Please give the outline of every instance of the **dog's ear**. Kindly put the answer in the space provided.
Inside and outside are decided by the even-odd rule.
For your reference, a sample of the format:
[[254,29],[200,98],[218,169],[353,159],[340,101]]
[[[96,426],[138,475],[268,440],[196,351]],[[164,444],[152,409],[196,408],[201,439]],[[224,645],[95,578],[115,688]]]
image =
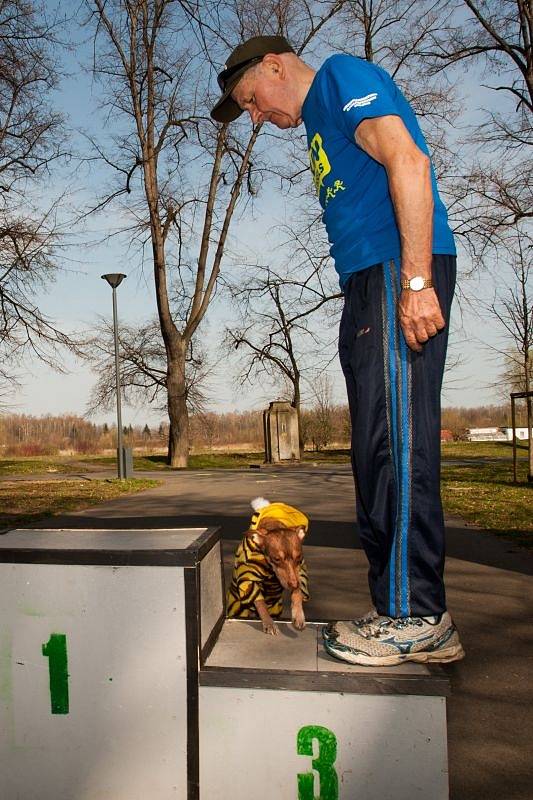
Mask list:
[[306,534],[306,531],[304,527],[300,526],[297,530],[297,533],[298,537],[300,540],[301,541],[305,538]]
[[248,530],[244,535],[252,541],[262,549],[264,548],[264,542],[267,532],[264,528],[259,528],[256,530]]

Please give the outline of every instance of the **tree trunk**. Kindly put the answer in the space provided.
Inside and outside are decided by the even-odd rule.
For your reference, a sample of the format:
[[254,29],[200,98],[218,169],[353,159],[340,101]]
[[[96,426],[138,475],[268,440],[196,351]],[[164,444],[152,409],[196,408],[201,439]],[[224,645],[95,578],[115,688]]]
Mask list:
[[186,398],[185,365],[186,349],[182,347],[168,362],[167,381],[167,393],[168,397],[167,404],[170,423],[168,452],[167,463],[174,468],[187,468],[189,449],[189,419]]
[[528,482],[533,482],[533,402],[531,397],[526,398],[527,408],[527,415],[528,437],[528,473],[527,478]]
[[[533,482],[533,402],[533,398],[526,396],[526,404],[527,414],[526,418],[528,433],[528,473],[527,478],[528,482]],[[525,367],[524,371],[525,377],[525,387],[526,393],[531,390],[531,386],[529,377],[530,363],[529,350],[526,346],[525,353]]]
[[298,430],[299,441],[300,459],[303,457],[305,446],[302,429],[301,420],[301,397],[299,381],[299,375],[293,380],[293,400],[292,405],[296,410],[297,414]]
[[172,468],[187,468],[189,449],[189,423],[185,372],[187,348],[187,341],[178,330],[172,318],[168,296],[164,243],[159,216],[158,196],[155,178],[147,167],[146,173],[153,181],[147,181],[147,195],[153,202],[151,206],[151,228],[156,296],[161,333],[164,341],[167,357],[167,406],[170,424],[167,462]]

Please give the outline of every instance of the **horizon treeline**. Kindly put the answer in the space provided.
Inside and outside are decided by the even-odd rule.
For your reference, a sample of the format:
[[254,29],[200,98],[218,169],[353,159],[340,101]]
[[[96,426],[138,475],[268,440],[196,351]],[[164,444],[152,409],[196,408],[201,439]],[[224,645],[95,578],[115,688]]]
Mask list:
[[[0,418],[0,455],[6,457],[69,454],[94,454],[116,448],[116,424],[96,423],[74,414],[58,416],[47,415],[39,416],[5,413]],[[198,451],[232,449],[263,450],[263,431],[262,410],[217,413],[213,412],[191,415],[191,435],[192,449]],[[321,450],[329,446],[348,446],[350,437],[349,415],[347,405],[338,405],[325,409],[306,409],[302,415],[303,438],[307,449]],[[510,410],[507,404],[472,407],[444,407],[442,414],[442,428],[450,431],[455,439],[465,438],[466,428],[510,426]],[[168,441],[168,422],[127,424],[123,428],[124,444],[138,449],[153,450],[166,448]],[[525,408],[517,408],[517,425],[521,427],[525,424]]]

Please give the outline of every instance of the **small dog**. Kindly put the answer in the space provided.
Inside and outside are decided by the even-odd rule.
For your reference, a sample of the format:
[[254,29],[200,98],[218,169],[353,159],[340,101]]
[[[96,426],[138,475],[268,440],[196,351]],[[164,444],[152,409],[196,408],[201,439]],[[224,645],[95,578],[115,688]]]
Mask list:
[[300,631],[306,626],[302,602],[309,599],[308,576],[302,553],[302,546],[309,524],[308,518],[297,509],[282,503],[271,503],[263,498],[256,498],[251,505],[255,512],[250,526],[236,550],[232,579],[227,598],[227,617],[232,618],[261,618],[263,632],[277,636],[278,630],[273,620],[280,617],[283,609],[282,597],[284,588],[291,592],[291,618],[293,626]]

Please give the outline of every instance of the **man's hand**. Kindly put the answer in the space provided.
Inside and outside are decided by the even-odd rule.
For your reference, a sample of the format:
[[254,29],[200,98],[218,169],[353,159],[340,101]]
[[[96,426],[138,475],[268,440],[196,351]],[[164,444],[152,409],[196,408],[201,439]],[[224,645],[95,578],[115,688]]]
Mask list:
[[398,311],[400,324],[408,346],[413,350],[419,352],[423,350],[423,344],[445,327],[445,323],[436,293],[432,287],[417,292],[410,290],[402,290],[399,301]]

